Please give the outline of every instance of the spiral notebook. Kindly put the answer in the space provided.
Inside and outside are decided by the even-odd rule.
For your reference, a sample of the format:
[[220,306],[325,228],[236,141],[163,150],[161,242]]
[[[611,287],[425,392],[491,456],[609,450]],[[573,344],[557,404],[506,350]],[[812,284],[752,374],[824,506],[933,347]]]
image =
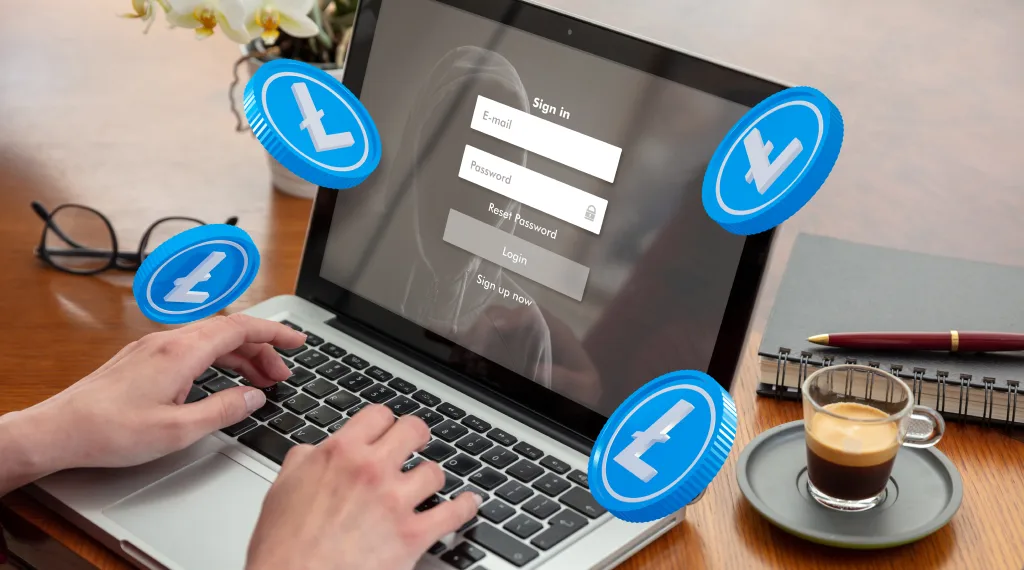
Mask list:
[[1016,427],[1024,425],[1024,395],[1019,395],[1020,380],[1024,380],[1024,352],[977,353],[860,351],[815,345],[806,341],[810,335],[843,332],[884,331],[939,331],[958,330],[1024,332],[1024,268],[917,253],[850,242],[828,237],[803,234],[798,235],[759,349],[761,377],[758,395],[800,400],[798,388],[805,377],[818,368],[834,364],[857,363],[878,367],[905,379],[915,393],[916,401],[940,411],[945,417]]

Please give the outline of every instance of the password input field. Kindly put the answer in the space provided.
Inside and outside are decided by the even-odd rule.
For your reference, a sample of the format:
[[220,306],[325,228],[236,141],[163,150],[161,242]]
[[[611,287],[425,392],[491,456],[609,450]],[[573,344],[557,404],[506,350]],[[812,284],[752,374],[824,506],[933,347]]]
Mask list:
[[459,177],[503,196],[599,235],[609,201],[471,146],[466,145],[459,173]]
[[482,96],[478,96],[471,124],[473,129],[613,184],[623,149],[566,127]]

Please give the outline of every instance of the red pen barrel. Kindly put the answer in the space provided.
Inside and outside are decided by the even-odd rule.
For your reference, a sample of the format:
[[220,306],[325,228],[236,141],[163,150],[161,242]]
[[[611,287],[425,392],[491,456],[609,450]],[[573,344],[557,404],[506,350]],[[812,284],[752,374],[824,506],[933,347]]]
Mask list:
[[1024,350],[1024,334],[1016,333],[982,332],[972,332],[966,331],[957,333],[959,340],[958,352],[973,351],[1019,351]]
[[954,330],[945,332],[877,332],[833,333],[812,338],[821,338],[829,346],[868,350],[930,350],[964,352],[1024,351],[1024,333],[958,331]]

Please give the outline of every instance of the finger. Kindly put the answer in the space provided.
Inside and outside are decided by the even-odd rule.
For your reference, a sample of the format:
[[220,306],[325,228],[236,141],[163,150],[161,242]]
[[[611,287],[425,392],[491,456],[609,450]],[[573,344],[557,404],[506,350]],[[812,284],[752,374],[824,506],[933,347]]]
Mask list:
[[400,488],[405,498],[405,502],[414,507],[442,489],[445,481],[445,476],[440,466],[432,461],[424,461],[406,473],[400,474]]
[[467,492],[450,501],[446,501],[424,512],[415,515],[414,520],[416,535],[422,537],[422,547],[426,548],[443,537],[454,532],[476,515],[482,500],[476,493]]
[[423,448],[430,440],[430,432],[426,423],[419,417],[408,415],[400,418],[380,438],[376,444],[382,454],[395,465],[400,465],[406,461],[410,454]]
[[247,378],[255,385],[259,387],[265,387],[289,378],[293,374],[283,360],[270,345],[263,344],[259,345],[246,345],[247,350],[240,349],[222,356],[215,361],[214,365],[231,369]]
[[394,425],[394,417],[389,409],[379,404],[375,404],[365,407],[357,412],[339,433],[342,437],[367,444],[373,444]]
[[172,412],[177,415],[177,419],[194,431],[197,439],[201,436],[213,432],[241,421],[260,408],[266,403],[266,396],[261,390],[249,387],[234,387],[211,395],[197,402],[176,406]]
[[238,349],[248,343],[264,343],[283,348],[296,348],[305,342],[305,335],[283,324],[242,314],[235,314],[230,316],[211,319],[189,332],[187,338],[202,361],[212,363],[217,359]]
[[233,354],[229,354],[221,357],[214,362],[215,366],[226,368],[231,370],[249,380],[252,385],[256,387],[263,388],[277,383],[277,381],[268,377],[248,360]]

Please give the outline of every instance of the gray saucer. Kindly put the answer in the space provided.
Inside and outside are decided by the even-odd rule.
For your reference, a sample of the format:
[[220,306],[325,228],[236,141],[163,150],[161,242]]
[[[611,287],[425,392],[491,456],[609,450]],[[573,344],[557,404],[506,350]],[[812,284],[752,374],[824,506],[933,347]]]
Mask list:
[[867,549],[889,548],[916,541],[931,534],[946,524],[960,507],[963,493],[961,477],[952,462],[936,448],[921,449],[905,447],[899,451],[886,492],[888,496],[877,506],[864,512],[837,512],[818,504],[807,491],[806,452],[803,420],[777,426],[763,433],[748,444],[741,454],[737,467],[737,477],[741,491],[756,510],[775,525],[792,534],[817,543],[848,548]]

